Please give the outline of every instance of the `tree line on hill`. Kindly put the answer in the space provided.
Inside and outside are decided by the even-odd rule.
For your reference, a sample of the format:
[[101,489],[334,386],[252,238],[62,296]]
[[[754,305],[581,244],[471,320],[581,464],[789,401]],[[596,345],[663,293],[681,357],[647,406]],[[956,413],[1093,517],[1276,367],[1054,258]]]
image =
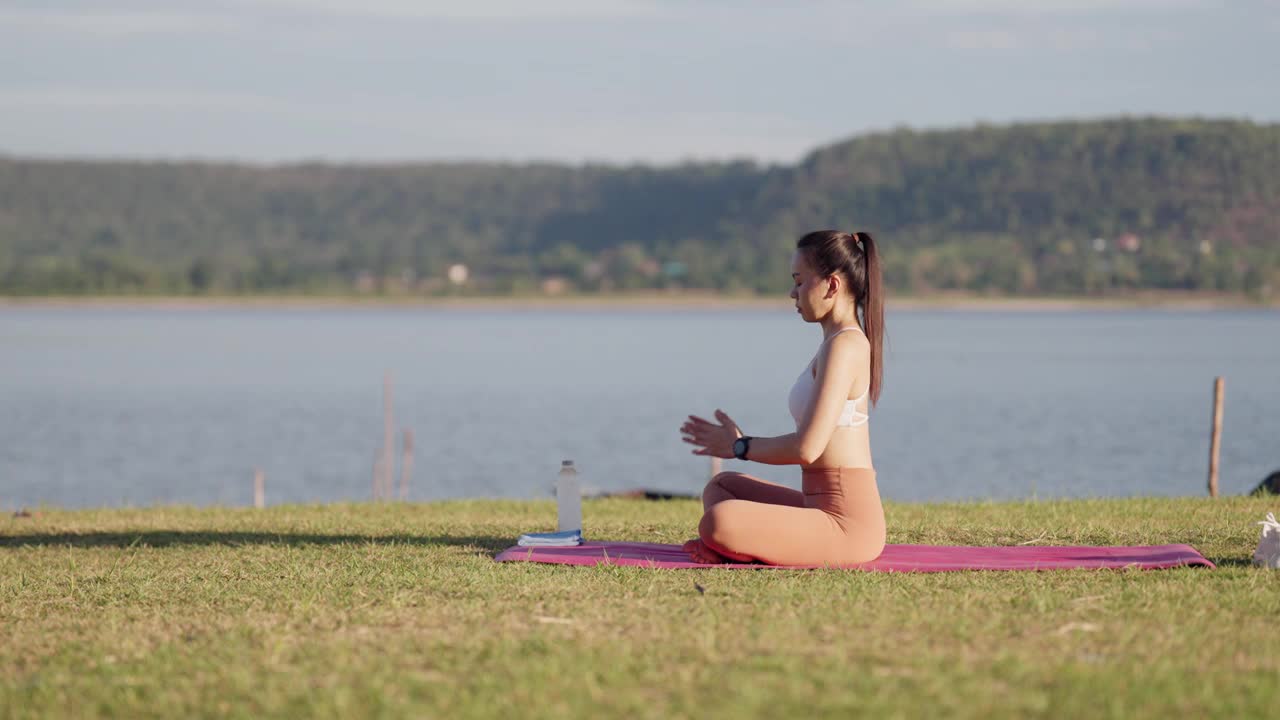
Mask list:
[[651,166],[472,163],[251,165],[230,163],[59,160],[0,157],[0,294],[518,294],[686,288],[739,292],[786,293],[793,244],[804,231],[826,228],[869,231],[881,241],[887,282],[895,292],[961,291],[1010,295],[1099,295],[1148,289],[1227,292],[1263,299],[1280,295],[1280,125],[1201,119],[1121,118],[927,131],[904,129],[861,136],[817,149],[794,165],[763,165],[748,161]]

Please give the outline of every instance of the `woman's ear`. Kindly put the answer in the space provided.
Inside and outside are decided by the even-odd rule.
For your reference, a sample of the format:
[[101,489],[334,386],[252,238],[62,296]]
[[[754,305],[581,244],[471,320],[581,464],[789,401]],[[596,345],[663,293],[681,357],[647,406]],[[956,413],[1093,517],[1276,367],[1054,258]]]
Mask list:
[[825,299],[830,299],[838,296],[841,284],[841,280],[838,274],[833,274],[827,278],[828,290],[824,298]]

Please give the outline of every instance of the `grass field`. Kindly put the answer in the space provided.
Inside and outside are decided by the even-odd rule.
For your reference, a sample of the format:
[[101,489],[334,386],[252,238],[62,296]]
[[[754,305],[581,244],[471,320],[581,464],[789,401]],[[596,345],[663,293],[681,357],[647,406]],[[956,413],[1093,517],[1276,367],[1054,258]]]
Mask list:
[[[272,507],[265,510],[168,508],[63,512],[45,509],[33,518],[0,518],[0,713],[10,718],[63,717],[701,717],[1263,717],[1280,701],[1280,573],[1249,567],[1261,517],[1280,503],[1266,498],[1188,498],[955,504],[888,504],[889,542],[957,544],[1193,544],[1220,569],[891,574],[850,571],[747,571],[572,567],[491,561],[520,531],[553,529],[552,502],[469,501]],[[691,536],[701,507],[693,501],[594,500],[584,504],[590,538],[678,543]]]

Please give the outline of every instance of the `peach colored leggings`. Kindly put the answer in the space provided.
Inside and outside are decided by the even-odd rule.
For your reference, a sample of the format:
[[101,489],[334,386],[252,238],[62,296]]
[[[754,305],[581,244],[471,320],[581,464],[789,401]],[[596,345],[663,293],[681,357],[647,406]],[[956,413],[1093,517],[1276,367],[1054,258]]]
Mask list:
[[867,468],[803,468],[802,473],[802,492],[738,472],[721,472],[709,482],[703,492],[704,513],[699,526],[700,539],[711,549],[732,560],[745,562],[756,561],[780,565],[846,565],[874,560],[883,551],[886,536],[885,521],[874,470]]

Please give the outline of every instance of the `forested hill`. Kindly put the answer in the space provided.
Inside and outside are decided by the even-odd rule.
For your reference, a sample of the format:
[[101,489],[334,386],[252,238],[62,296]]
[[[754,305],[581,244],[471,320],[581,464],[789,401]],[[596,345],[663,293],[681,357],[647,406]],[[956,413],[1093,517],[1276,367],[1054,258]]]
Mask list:
[[[400,165],[298,164],[267,166],[186,162],[60,161],[0,157],[0,294],[376,292],[433,294],[585,291],[659,287],[786,290],[791,249],[799,233],[826,227],[868,230],[882,241],[890,285],[911,292],[959,289],[1016,294],[1103,294],[1141,288],[1220,290],[1262,296],[1280,294],[1280,126],[1231,121],[1117,119],[872,134],[818,149],[794,166],[762,166],[747,162],[653,167],[425,163]],[[455,264],[468,268],[460,285],[447,278]]]

